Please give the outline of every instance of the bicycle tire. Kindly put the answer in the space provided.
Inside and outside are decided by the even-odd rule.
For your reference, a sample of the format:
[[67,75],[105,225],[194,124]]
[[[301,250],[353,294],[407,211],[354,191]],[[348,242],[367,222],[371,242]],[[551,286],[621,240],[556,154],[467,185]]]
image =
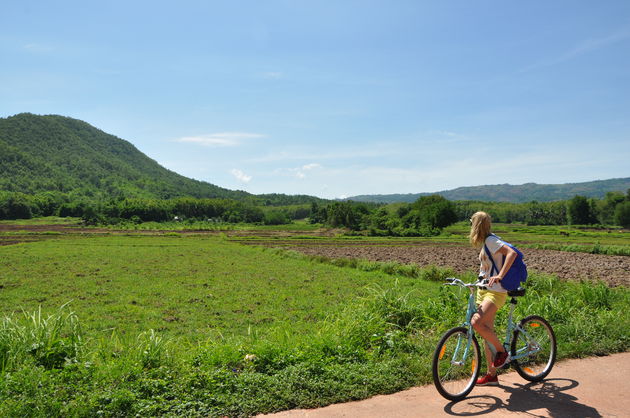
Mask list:
[[475,385],[479,374],[481,359],[481,354],[478,342],[474,334],[472,334],[471,348],[467,353],[466,357],[457,362],[462,364],[456,364],[453,360],[453,354],[457,351],[457,347],[462,348],[461,355],[467,351],[465,349],[468,342],[468,329],[464,327],[457,327],[449,330],[442,336],[437,346],[433,357],[432,366],[432,371],[434,384],[438,392],[445,398],[452,401],[458,401],[464,398],[471,392]]
[[514,361],[513,359],[512,364],[520,376],[529,381],[534,382],[538,382],[544,379],[551,371],[555,363],[557,350],[557,346],[555,334],[550,324],[543,318],[536,315],[532,315],[521,320],[519,324],[521,328],[535,340],[535,342],[527,340],[527,336],[518,328],[514,331],[511,346],[511,355],[515,356],[519,350],[539,349],[539,351],[533,354]]

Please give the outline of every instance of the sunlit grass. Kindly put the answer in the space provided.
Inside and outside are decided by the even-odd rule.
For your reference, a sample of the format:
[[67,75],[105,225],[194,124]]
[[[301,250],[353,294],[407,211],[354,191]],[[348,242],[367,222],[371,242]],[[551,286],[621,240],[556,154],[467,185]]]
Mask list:
[[[289,251],[244,246],[222,236],[193,236],[176,233],[165,236],[106,235],[97,237],[67,235],[57,239],[0,247],[0,361],[3,371],[0,380],[0,416],[246,416],[298,407],[305,408],[363,398],[431,382],[431,354],[442,332],[463,322],[467,293],[439,284],[449,269],[308,256]],[[549,275],[532,274],[527,283],[528,294],[519,300],[516,317],[539,313],[550,321],[558,338],[558,358],[601,355],[630,349],[630,291],[625,287],[611,288],[602,283],[566,282]],[[498,333],[502,335],[507,309],[500,310],[497,319]],[[333,238],[321,242],[338,243],[344,240]],[[475,279],[471,271],[463,279]]]

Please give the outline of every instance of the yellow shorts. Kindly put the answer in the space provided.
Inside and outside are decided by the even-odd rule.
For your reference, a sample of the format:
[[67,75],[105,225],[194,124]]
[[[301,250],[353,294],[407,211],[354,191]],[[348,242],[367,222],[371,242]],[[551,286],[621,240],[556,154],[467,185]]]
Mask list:
[[497,292],[488,290],[478,289],[477,293],[476,300],[477,305],[481,305],[482,301],[488,300],[497,306],[497,310],[501,308],[506,302],[507,298],[507,292]]

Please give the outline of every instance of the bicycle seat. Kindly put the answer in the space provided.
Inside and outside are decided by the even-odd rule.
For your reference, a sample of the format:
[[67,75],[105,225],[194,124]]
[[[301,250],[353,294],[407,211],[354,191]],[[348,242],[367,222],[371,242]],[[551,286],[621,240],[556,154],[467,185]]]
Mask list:
[[526,292],[526,289],[521,287],[518,288],[507,292],[509,297],[515,297],[524,296]]

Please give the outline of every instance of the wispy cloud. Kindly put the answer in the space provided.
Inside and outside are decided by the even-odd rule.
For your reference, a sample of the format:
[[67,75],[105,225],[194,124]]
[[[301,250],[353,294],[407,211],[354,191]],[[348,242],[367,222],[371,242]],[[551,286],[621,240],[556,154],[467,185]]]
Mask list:
[[314,159],[321,160],[333,160],[379,158],[386,156],[406,155],[408,152],[395,144],[391,143],[383,143],[379,144],[373,144],[369,145],[365,144],[360,147],[343,147],[336,146],[334,150],[329,152],[323,152],[319,151],[319,147],[301,147],[286,151],[269,152],[268,154],[249,159],[248,162],[255,163],[267,163],[283,161],[289,161],[310,160]]
[[317,163],[310,163],[296,168],[281,169],[277,172],[282,172],[283,171],[299,179],[303,179],[308,175],[305,173],[323,167]]
[[312,163],[302,166],[302,170],[309,171],[307,170],[312,170],[317,168],[321,168],[321,165],[317,163]]
[[231,174],[239,181],[243,183],[248,183],[252,180],[252,176],[246,174],[242,171],[238,169],[231,169]]
[[265,135],[253,133],[237,132],[224,132],[220,133],[216,133],[204,135],[182,137],[175,140],[177,142],[198,144],[200,145],[214,147],[225,147],[238,146],[245,140],[264,138]]
[[263,78],[267,79],[276,80],[280,79],[284,77],[284,73],[280,72],[266,72],[264,73],[263,74]]
[[38,43],[30,43],[23,45],[23,49],[30,52],[37,53],[46,53],[54,51],[55,48],[50,45]]
[[552,59],[530,65],[520,70],[520,72],[527,72],[559,64],[568,61],[577,57],[603,48],[618,42],[620,42],[630,38],[630,29],[624,28],[604,37],[587,39],[579,43],[572,48]]

